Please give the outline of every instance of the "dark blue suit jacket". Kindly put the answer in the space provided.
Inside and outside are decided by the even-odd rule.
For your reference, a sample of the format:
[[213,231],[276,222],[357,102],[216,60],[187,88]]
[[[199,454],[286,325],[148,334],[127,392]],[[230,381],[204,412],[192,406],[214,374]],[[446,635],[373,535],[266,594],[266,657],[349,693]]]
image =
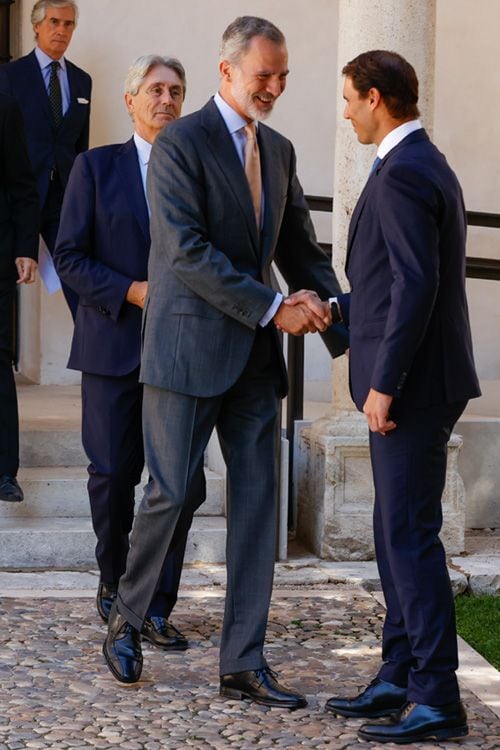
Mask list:
[[37,229],[39,221],[38,197],[34,180],[27,153],[22,123],[22,116],[16,103],[12,98],[0,94],[0,287],[13,284],[18,275],[14,262],[16,257],[30,257],[36,260],[38,251],[38,236]]
[[51,171],[55,166],[64,189],[76,155],[88,149],[91,88],[91,78],[86,72],[66,60],[70,94],[70,105],[58,129],[53,123],[48,96],[39,65],[33,50],[30,54],[8,64],[0,67],[0,90],[16,98],[23,113],[27,145],[32,167],[36,178],[42,207],[45,201],[49,183]]
[[146,280],[149,248],[149,219],[135,144],[132,139],[128,143],[95,148],[77,157],[66,189],[54,258],[54,262],[60,278],[80,296],[68,367],[94,374],[105,375],[125,375],[137,368],[140,362],[141,309],[125,301],[127,290],[133,280]]
[[339,298],[342,314],[350,329],[350,383],[353,400],[361,411],[370,387],[418,407],[455,402],[481,395],[475,371],[465,290],[465,256],[466,218],[461,189],[456,177],[443,156],[431,142],[424,129],[412,133],[388,153],[368,180],[353,213],[349,232],[346,270],[352,292]]

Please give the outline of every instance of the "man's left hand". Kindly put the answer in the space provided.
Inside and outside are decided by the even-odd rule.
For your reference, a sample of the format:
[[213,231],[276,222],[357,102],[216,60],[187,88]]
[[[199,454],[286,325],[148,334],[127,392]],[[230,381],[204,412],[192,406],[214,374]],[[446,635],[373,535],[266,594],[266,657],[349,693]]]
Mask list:
[[368,425],[371,431],[379,433],[384,436],[397,427],[396,423],[389,419],[389,412],[393,399],[390,395],[379,392],[374,389],[370,389],[368,396],[363,407],[363,411],[367,419]]
[[17,284],[23,284],[21,283],[29,284],[34,282],[36,278],[37,263],[34,259],[27,257],[19,257],[15,259],[15,263],[18,275]]

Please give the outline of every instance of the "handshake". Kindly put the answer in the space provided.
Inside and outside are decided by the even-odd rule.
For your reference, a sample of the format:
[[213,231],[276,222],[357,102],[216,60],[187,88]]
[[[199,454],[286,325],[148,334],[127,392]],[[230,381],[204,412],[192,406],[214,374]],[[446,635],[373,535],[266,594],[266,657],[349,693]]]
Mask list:
[[327,301],[321,301],[316,292],[308,290],[300,290],[283,300],[273,319],[276,327],[283,332],[297,336],[307,333],[324,332],[332,323],[331,304]]

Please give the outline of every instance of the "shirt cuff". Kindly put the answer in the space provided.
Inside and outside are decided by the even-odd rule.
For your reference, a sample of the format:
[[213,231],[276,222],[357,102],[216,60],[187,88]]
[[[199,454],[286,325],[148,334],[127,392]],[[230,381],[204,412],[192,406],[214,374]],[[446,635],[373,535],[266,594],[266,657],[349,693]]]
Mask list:
[[277,292],[273,302],[267,311],[261,319],[260,318],[259,325],[264,328],[273,318],[281,304],[283,300],[283,295]]

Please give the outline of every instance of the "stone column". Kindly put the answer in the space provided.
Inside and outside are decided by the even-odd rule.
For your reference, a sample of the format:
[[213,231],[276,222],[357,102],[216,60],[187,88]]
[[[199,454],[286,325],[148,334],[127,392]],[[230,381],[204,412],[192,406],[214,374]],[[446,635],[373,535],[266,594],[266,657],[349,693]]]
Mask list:
[[[338,560],[373,558],[372,523],[373,488],[368,445],[368,431],[364,417],[357,412],[349,396],[347,358],[343,357],[334,361],[332,404],[330,413],[310,426],[302,428],[298,460],[298,534],[319,556]],[[338,59],[336,75],[338,80],[333,225],[333,265],[341,283],[347,288],[344,270],[348,227],[353,208],[367,178],[377,148],[360,145],[350,123],[344,119],[341,68],[359,53],[371,49],[389,49],[400,53],[414,65],[420,82],[419,103],[423,125],[432,133],[434,81],[435,0],[339,0]],[[463,551],[465,507],[463,484],[457,472],[457,462],[461,439],[455,436],[450,442],[448,476],[443,502],[445,517],[444,541],[449,552]]]

